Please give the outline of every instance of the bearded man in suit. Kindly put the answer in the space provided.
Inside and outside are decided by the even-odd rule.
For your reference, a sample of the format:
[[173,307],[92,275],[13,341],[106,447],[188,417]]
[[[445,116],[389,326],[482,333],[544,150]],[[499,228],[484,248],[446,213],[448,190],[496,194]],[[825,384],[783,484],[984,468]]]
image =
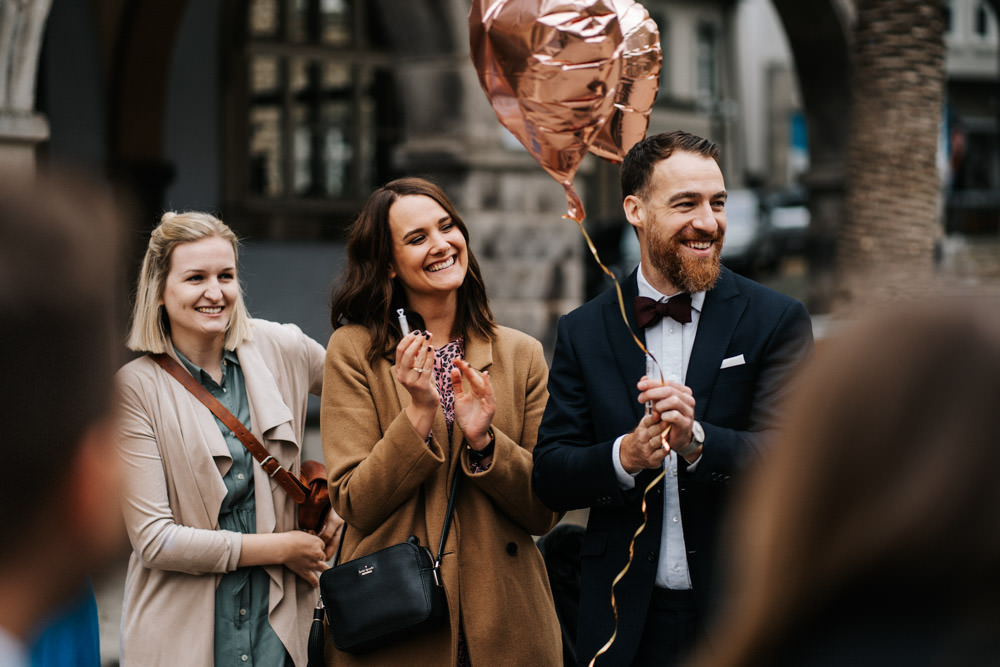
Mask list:
[[[555,511],[591,508],[581,553],[581,587],[576,655],[583,666],[618,632],[596,665],[677,665],[704,635],[718,583],[714,577],[717,543],[731,478],[756,460],[777,419],[776,406],[790,372],[813,350],[811,321],[802,303],[733,273],[719,263],[726,225],[726,191],[716,144],[680,130],[648,137],[631,148],[620,169],[624,211],[640,242],[640,264],[623,285],[627,321],[659,364],[649,364],[624,323],[614,288],[561,318],[548,386],[550,395],[534,452],[533,485],[538,496]],[[611,598],[613,582],[629,561],[629,544],[645,517],[646,525],[637,538],[628,572],[614,589],[617,624]]]

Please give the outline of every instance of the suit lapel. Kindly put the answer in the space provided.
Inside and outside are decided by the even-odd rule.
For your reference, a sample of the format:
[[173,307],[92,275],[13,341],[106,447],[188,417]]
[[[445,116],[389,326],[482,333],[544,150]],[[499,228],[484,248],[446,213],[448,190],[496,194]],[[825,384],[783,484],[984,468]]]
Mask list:
[[615,367],[626,390],[635,424],[641,419],[643,411],[638,402],[638,390],[636,385],[640,377],[645,374],[645,357],[643,352],[636,344],[632,337],[631,331],[645,344],[645,330],[637,330],[635,322],[634,299],[638,292],[636,268],[622,286],[622,297],[628,326],[623,322],[621,308],[614,291],[610,292],[610,302],[604,304],[602,312],[607,339],[615,359]]
[[688,367],[685,383],[692,389],[696,402],[696,419],[702,419],[708,407],[708,402],[725,354],[735,329],[746,307],[747,298],[741,294],[731,273],[723,267],[717,286],[707,292],[699,322],[697,333]]

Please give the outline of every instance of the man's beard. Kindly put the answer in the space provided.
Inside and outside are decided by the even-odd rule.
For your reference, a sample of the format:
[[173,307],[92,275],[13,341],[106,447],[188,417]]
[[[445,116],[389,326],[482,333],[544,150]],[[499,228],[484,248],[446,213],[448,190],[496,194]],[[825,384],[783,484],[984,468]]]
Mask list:
[[720,273],[720,261],[722,236],[721,231],[718,235],[686,240],[714,240],[713,253],[707,258],[691,257],[682,252],[682,238],[679,233],[665,240],[654,234],[649,235],[649,253],[651,262],[656,270],[669,280],[671,284],[683,291],[691,293],[710,289],[715,285]]

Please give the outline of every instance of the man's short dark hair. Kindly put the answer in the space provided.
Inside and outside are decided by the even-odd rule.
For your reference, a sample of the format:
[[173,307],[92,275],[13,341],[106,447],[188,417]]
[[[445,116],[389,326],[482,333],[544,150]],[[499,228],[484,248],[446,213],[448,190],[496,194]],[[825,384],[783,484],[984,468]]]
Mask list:
[[654,168],[657,163],[668,158],[677,150],[695,153],[704,157],[709,157],[719,163],[720,157],[719,148],[714,142],[681,130],[656,134],[645,138],[634,145],[624,158],[620,173],[622,196],[623,201],[628,195],[635,195],[641,198],[646,196]]
[[39,522],[51,523],[46,530],[59,531],[58,517],[43,516],[47,498],[63,484],[80,439],[90,426],[109,413],[113,370],[118,357],[116,342],[119,228],[118,217],[110,198],[92,184],[60,179],[49,183],[10,174],[0,178],[0,377],[4,378],[0,398],[0,420],[5,427],[0,443],[0,523],[7,534],[0,546],[0,560],[12,555]]

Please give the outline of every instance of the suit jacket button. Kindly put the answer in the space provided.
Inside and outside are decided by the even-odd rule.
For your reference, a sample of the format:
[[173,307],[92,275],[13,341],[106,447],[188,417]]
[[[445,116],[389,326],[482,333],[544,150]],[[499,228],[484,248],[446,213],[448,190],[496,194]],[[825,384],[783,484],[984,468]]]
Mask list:
[[506,546],[507,553],[511,556],[516,556],[518,551],[518,545],[514,542],[509,542]]
[[647,560],[652,563],[656,561],[656,554],[652,551],[648,551],[646,555]]

